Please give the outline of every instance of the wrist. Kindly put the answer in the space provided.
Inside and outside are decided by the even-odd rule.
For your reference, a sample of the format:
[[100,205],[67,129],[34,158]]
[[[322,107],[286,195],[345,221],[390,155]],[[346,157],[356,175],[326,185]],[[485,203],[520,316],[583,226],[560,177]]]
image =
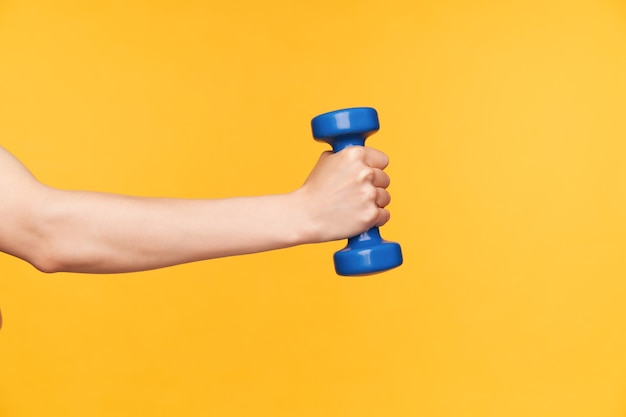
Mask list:
[[318,243],[321,241],[319,237],[320,233],[316,224],[315,217],[312,213],[311,200],[305,188],[300,188],[288,194],[287,193],[289,213],[288,215],[292,225],[290,229],[293,233],[294,245],[298,245],[314,243]]

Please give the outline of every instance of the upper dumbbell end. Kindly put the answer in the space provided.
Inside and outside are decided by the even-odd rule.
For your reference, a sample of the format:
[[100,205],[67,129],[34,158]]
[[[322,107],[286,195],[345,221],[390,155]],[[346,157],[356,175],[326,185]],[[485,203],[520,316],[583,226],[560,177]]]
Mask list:
[[328,142],[327,139],[345,135],[360,135],[365,138],[379,130],[379,124],[378,113],[374,108],[368,107],[357,107],[333,111],[316,116],[311,122],[313,137],[317,140]]

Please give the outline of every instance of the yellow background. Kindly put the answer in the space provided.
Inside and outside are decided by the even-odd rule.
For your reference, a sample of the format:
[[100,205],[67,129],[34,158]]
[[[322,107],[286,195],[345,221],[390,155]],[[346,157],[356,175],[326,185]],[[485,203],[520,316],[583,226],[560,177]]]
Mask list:
[[44,182],[58,187],[142,195],[198,198],[287,192],[299,186],[325,146],[311,140],[309,122],[317,113],[349,106],[374,106],[379,110],[382,130],[368,141],[391,157],[392,221],[383,228],[383,235],[402,244],[406,263],[399,269],[369,278],[347,279],[333,274],[331,255],[344,244],[338,242],[193,264],[145,273],[98,276],[63,274],[48,276],[9,256],[0,255],[0,302],[5,322],[0,335],[0,417],[201,416],[568,416],[625,416],[626,410],[626,6],[623,1],[375,1],[371,0],[259,1],[0,1],[0,141]]

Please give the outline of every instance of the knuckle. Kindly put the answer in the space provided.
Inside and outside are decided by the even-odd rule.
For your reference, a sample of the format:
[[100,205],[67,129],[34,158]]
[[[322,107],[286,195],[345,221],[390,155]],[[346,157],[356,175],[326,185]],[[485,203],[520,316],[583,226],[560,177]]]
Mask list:
[[360,161],[364,159],[365,157],[366,149],[362,146],[350,146],[346,148],[345,147],[344,151],[347,157],[351,160],[356,161]]
[[376,201],[378,197],[378,192],[376,188],[372,186],[367,186],[369,187],[366,187],[363,193],[366,201],[369,202],[376,202]]
[[363,215],[362,219],[365,227],[369,227],[374,223],[375,223],[379,215],[379,210],[377,207],[373,206],[369,206],[368,208],[363,211]]
[[375,172],[374,168],[373,168],[366,166],[361,169],[360,169],[358,174],[357,176],[359,180],[360,181],[364,181],[370,183],[372,183],[375,177]]

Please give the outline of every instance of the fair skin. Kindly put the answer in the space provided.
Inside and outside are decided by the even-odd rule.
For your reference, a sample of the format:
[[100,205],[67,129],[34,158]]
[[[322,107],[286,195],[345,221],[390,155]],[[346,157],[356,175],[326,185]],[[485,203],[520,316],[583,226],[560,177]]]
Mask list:
[[273,250],[304,244],[337,240],[356,235],[374,226],[381,226],[390,219],[386,207],[390,201],[388,175],[384,172],[389,160],[383,152],[367,147],[349,147],[338,153],[324,152],[302,186],[296,190],[283,194],[222,199],[196,199],[147,198],[83,191],[66,191],[42,184],[8,151],[0,146],[0,251],[21,258],[43,272],[119,273],[155,269],[201,260]]

